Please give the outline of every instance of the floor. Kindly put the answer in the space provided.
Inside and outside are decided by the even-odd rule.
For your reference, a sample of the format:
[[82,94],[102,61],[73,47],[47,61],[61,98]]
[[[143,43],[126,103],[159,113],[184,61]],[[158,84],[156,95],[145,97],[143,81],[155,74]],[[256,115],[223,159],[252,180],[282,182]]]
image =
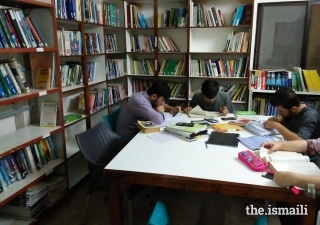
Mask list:
[[[262,205],[251,199],[204,193],[160,188],[153,188],[153,199],[163,201],[166,205],[172,221],[173,225],[220,225],[224,224],[233,225],[253,225],[257,216],[250,216],[246,215],[245,207],[255,202],[255,204],[262,207]],[[81,224],[86,194],[86,184],[87,180],[84,180],[71,190],[70,201],[61,203],[54,208],[51,212],[40,218],[37,224],[44,225],[77,225]],[[87,216],[87,225],[103,225],[110,224],[109,206],[108,201],[104,201],[105,193],[97,192],[92,194]],[[148,197],[149,189],[145,188],[133,199],[133,225],[146,225],[153,210],[153,205]],[[126,225],[129,224],[128,219],[127,201],[124,198],[124,220]],[[277,216],[269,216],[269,224],[274,225],[281,225]]]

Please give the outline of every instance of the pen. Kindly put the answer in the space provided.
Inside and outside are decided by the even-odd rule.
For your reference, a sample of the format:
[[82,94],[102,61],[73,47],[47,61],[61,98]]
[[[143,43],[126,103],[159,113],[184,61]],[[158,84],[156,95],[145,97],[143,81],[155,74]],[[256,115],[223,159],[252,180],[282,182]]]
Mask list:
[[207,149],[208,147],[207,146],[207,142],[205,140],[205,145]]

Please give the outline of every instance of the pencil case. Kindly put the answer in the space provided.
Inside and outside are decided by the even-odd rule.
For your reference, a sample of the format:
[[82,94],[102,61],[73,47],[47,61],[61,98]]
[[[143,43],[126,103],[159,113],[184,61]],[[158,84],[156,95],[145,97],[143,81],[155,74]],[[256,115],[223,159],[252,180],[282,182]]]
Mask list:
[[251,169],[258,172],[264,171],[268,168],[268,164],[265,162],[260,158],[253,152],[249,150],[245,150],[238,153],[238,158],[244,163]]

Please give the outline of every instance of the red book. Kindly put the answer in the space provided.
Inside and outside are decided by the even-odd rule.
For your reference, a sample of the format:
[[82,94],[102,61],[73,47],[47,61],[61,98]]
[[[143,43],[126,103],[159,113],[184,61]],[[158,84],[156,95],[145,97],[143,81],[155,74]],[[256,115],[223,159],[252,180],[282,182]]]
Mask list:
[[267,71],[261,71],[261,81],[262,79],[261,83],[262,81],[261,88],[262,90],[266,90],[266,83],[267,75]]

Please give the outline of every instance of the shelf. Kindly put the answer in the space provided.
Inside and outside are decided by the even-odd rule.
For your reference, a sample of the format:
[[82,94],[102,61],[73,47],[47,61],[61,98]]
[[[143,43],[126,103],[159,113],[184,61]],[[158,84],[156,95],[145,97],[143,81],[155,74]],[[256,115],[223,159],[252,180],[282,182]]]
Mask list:
[[249,78],[245,77],[210,77],[194,76],[190,76],[189,78],[204,79],[212,79],[210,78],[215,79],[230,79],[230,80],[234,79],[239,80],[237,79],[242,80],[246,80]]
[[15,95],[10,97],[2,98],[0,100],[0,106],[9,104],[33,98],[37,98],[37,97],[49,94],[55,93],[60,91],[60,88],[53,88],[48,90],[38,89],[30,89],[30,92],[28,93],[23,93]]
[[45,52],[55,52],[56,50],[56,48],[52,47],[48,47],[46,48],[17,48],[3,49],[5,48],[0,49],[0,53],[4,53],[8,54],[13,53],[28,53]]
[[2,158],[15,152],[16,151],[21,149],[43,139],[44,138],[49,136],[55,132],[59,132],[62,128],[60,126],[56,127],[41,127],[38,125],[30,125],[28,126],[20,129],[2,136],[0,136],[0,158]]
[[109,79],[106,81],[111,81],[120,79],[126,77],[128,75],[123,75],[125,76],[120,76],[115,78]]
[[186,76],[176,75],[158,75],[158,77],[162,77],[173,78],[182,78],[186,79]]
[[11,7],[22,8],[38,7],[43,8],[52,8],[53,6],[53,5],[49,3],[39,2],[41,1],[27,0],[1,0],[1,1],[0,5],[11,6]]
[[80,85],[76,85],[65,87],[63,87],[62,90],[63,93],[66,92],[78,89],[83,89],[85,86],[82,84],[78,84]]
[[[275,90],[261,90],[251,89],[250,91],[254,93],[274,93],[277,91]],[[296,91],[295,93],[299,95],[320,95],[320,92],[304,92]]]
[[0,196],[0,206],[4,205],[15,197],[22,193],[25,190],[31,186],[38,182],[47,175],[48,175],[53,172],[53,169],[65,161],[62,159],[53,159],[55,160],[50,160],[47,164],[43,166],[43,168],[35,173],[31,173],[26,176],[26,178],[19,181],[17,181],[7,186],[7,190],[3,191]]
[[236,26],[223,26],[207,27],[190,27],[190,29],[223,29],[230,28],[234,29],[239,28],[250,28],[253,26],[251,25],[240,25]]
[[107,55],[118,54],[124,54],[127,52],[123,51],[118,51],[116,52],[106,52]]
[[190,52],[190,54],[219,54],[234,55],[248,55],[251,53],[249,52]]
[[73,25],[78,25],[82,22],[81,21],[73,20],[58,18],[56,18],[58,24],[59,23],[63,23]]
[[106,80],[94,80],[92,81],[91,81],[87,84],[90,85],[88,86],[93,85],[106,82]]

